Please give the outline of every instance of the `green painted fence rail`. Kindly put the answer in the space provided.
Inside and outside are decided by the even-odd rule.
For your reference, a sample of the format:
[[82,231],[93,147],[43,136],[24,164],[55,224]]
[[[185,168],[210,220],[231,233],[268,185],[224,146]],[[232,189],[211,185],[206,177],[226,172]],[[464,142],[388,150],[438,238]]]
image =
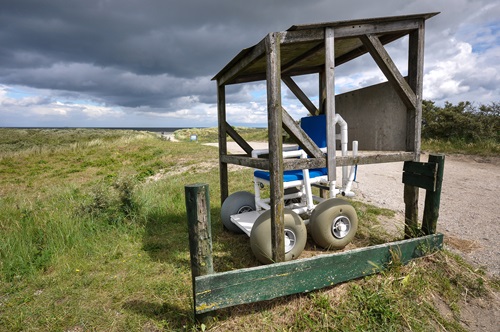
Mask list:
[[413,230],[414,235],[426,235],[435,234],[436,232],[439,213],[442,185],[444,174],[444,168],[445,156],[441,154],[430,154],[427,163],[419,162],[407,161],[404,163],[402,180],[403,184],[425,189],[426,193],[421,231]]
[[308,292],[379,272],[397,261],[404,264],[415,258],[421,257],[442,248],[443,234],[435,234],[426,236],[333,254],[321,255],[311,258],[244,269],[196,277],[194,285],[195,301],[195,313],[199,314],[223,308],[241,304],[273,299],[277,297],[299,293]]
[[[422,228],[411,232],[414,238],[332,254],[325,254],[310,258],[220,273],[215,273],[213,269],[209,196],[208,184],[197,184],[186,186],[186,207],[188,218],[194,303],[194,313],[197,319],[202,321],[210,318],[207,313],[219,309],[242,304],[268,300],[287,295],[312,291],[376,273],[386,269],[393,264],[405,264],[414,259],[443,248],[443,234],[435,234],[439,212],[440,198],[444,167],[444,155],[429,155],[429,163],[413,162],[406,162],[404,166],[403,180],[405,188],[418,187],[426,189],[426,196]],[[405,235],[409,234],[405,227]]]

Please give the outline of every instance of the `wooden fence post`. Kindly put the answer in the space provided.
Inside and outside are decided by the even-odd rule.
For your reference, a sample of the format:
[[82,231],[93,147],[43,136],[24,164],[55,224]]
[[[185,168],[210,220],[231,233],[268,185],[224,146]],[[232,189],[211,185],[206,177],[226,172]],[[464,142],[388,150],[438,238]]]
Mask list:
[[194,184],[185,186],[185,195],[186,209],[188,221],[189,241],[193,292],[194,306],[193,306],[195,318],[200,322],[206,322],[212,319],[208,314],[196,314],[196,309],[197,305],[196,300],[195,278],[199,276],[214,274],[212,251],[212,246],[211,225],[210,212],[209,191],[208,184]]
[[442,183],[444,171],[444,165],[445,155],[429,155],[429,159],[428,162],[433,162],[437,164],[436,183],[436,187],[434,191],[428,190],[426,192],[425,202],[423,216],[422,227],[422,231],[425,235],[436,234],[437,223],[439,212]]
[[404,228],[405,239],[413,238],[418,236],[418,188],[410,185],[404,184],[404,192],[405,214],[405,230]]

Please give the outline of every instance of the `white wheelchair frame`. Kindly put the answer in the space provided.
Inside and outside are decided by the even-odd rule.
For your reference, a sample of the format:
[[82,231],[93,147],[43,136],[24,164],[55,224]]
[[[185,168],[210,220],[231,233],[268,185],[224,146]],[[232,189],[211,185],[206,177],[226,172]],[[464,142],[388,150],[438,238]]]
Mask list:
[[[309,169],[302,169],[302,179],[298,180],[283,182],[284,190],[291,188],[297,188],[296,192],[290,193],[284,195],[285,203],[285,208],[289,209],[302,216],[305,224],[308,225],[309,217],[316,206],[326,199],[335,197],[339,195],[350,197],[355,195],[351,189],[356,175],[357,165],[352,165],[349,170],[348,166],[342,166],[342,187],[336,188],[336,181],[329,181],[327,174],[311,177]],[[255,211],[252,211],[231,215],[231,222],[249,236],[254,223],[261,213],[270,209],[270,199],[261,197],[261,189],[270,184],[269,181],[254,175]],[[341,141],[341,156],[345,157],[348,156],[348,143],[347,122],[338,114],[336,114],[336,122],[340,127],[341,133],[336,135],[336,140]],[[296,146],[287,146],[283,148],[283,158],[307,158],[309,157],[305,151]],[[329,197],[325,198],[313,195],[312,186],[317,186],[321,188],[329,190]],[[269,153],[268,149],[252,150],[252,157],[255,158]],[[358,147],[358,141],[352,141],[352,153],[353,157],[357,157]],[[320,147],[322,152],[326,154],[326,147]]]

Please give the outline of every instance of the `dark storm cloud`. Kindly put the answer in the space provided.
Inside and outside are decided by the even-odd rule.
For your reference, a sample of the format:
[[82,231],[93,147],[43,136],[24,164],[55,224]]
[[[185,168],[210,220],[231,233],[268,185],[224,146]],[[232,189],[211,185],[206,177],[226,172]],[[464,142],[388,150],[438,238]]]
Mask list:
[[[36,58],[31,64],[35,67],[47,65],[47,61],[62,62],[92,63],[97,66],[112,67],[139,74],[159,74],[167,72],[178,77],[194,77],[214,74],[229,58],[242,48],[257,43],[269,29],[269,17],[274,17],[280,6],[275,2],[252,2],[252,6],[236,1],[133,1],[128,0],[102,1],[89,0],[83,1],[59,0],[37,1],[15,0],[1,6],[0,40],[2,44],[2,63],[17,68],[26,66],[23,55]],[[298,1],[288,1],[285,10],[280,9],[282,17],[290,17],[289,9]]]
[[[233,57],[242,49],[255,44],[269,32],[284,30],[294,24],[407,14],[440,10],[440,2],[420,1],[408,3],[397,0],[384,0],[374,6],[372,1],[346,1],[342,2],[290,0],[285,1],[269,0],[240,1],[230,0],[187,0],[181,1],[161,0],[5,0],[0,7],[0,84],[22,86],[49,91],[56,97],[72,95],[75,99],[89,100],[111,106],[138,107],[143,106],[166,112],[175,111],[174,106],[183,97],[209,104],[215,102],[215,84],[209,80]],[[458,15],[441,15],[430,21],[431,28],[438,30],[455,29],[462,18]],[[248,91],[236,87],[229,90],[232,100],[245,100],[250,96]],[[344,72],[349,75],[363,70],[365,63],[361,61]],[[489,1],[477,1],[468,7],[476,11],[484,7]],[[462,4],[448,9],[453,12],[462,10],[466,6]]]
[[169,104],[169,99],[187,95],[197,95],[200,101],[214,102],[213,84],[210,79],[224,64],[242,48],[258,42],[269,28],[269,24],[264,24],[278,6],[266,3],[266,10],[262,10],[263,3],[254,2],[252,7],[236,1],[78,1],[60,0],[36,1],[16,0],[2,5],[0,16],[0,83],[55,90],[55,96],[60,91],[70,91],[87,95],[88,99],[100,100],[105,103],[131,107],[144,105],[158,107]]

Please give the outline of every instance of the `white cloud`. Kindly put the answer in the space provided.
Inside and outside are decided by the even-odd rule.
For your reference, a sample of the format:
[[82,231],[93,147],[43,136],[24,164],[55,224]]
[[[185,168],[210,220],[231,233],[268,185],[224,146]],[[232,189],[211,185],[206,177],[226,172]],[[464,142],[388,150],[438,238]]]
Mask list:
[[[120,6],[115,6],[116,0],[107,1],[105,5],[96,0],[70,6],[49,0],[40,5],[19,0],[5,6],[5,20],[1,20],[0,81],[0,94],[0,125],[98,126],[216,126],[216,85],[210,78],[244,48],[256,44],[267,32],[283,30],[294,24],[441,11],[439,15],[426,22],[424,97],[440,103],[446,100],[453,102],[466,100],[482,103],[498,101],[500,85],[500,3],[496,0],[424,0],[414,1],[384,0],[368,7],[365,0],[353,0],[340,5],[326,1],[292,1],[286,8],[276,2],[259,1],[259,6],[252,2],[216,1],[217,5],[200,1],[179,2],[174,5],[166,1],[144,6],[134,1],[120,0]],[[228,120],[231,124],[261,125],[267,122],[266,82],[259,83],[230,86],[226,89]],[[385,77],[368,54],[336,69],[336,92],[341,93],[385,81]],[[386,46],[399,69],[405,76],[407,61],[407,37]],[[295,119],[308,113],[295,96],[283,88],[283,105]],[[318,88],[317,77],[296,77],[296,82],[313,101],[317,103]],[[12,94],[12,87],[21,87],[29,93]],[[283,15],[276,16],[278,9]],[[54,21],[60,25],[47,24]]]
[[474,52],[471,44],[453,39],[448,39],[440,45],[446,49],[445,53],[426,62],[426,72],[424,76],[424,98],[433,100],[438,102],[447,100],[452,102],[467,101],[483,103],[488,103],[497,100],[500,93],[500,70],[498,66],[500,62],[500,46],[494,46],[482,52]]
[[30,95],[37,91],[23,93],[21,88],[16,88],[18,96],[14,97],[10,96],[11,89],[5,86],[0,86],[0,111],[3,115],[5,121],[15,121],[11,119],[17,118],[16,122],[2,124],[0,121],[0,125],[23,126],[41,124],[53,122],[56,127],[60,121],[70,121],[73,123],[68,126],[79,126],[79,122],[83,121],[89,125],[92,121],[104,119],[108,121],[112,119],[120,118],[124,115],[123,111],[115,107],[109,107],[101,105],[96,105],[88,101],[72,102],[57,100],[50,98]]
[[254,102],[249,103],[233,104],[227,104],[226,107],[227,120],[229,124],[236,125],[243,125],[254,126],[267,124],[267,106],[268,105]]
[[436,62],[427,66],[428,70],[424,77],[424,99],[438,100],[455,95],[466,92],[470,89],[470,87],[461,85],[460,79],[456,77],[456,73],[470,72],[475,66],[476,61],[475,56],[472,52],[472,48],[470,44],[462,42],[457,43],[452,39],[448,44],[451,46],[456,45],[454,50],[449,50],[457,52],[454,54],[450,54],[449,59],[436,61]]

